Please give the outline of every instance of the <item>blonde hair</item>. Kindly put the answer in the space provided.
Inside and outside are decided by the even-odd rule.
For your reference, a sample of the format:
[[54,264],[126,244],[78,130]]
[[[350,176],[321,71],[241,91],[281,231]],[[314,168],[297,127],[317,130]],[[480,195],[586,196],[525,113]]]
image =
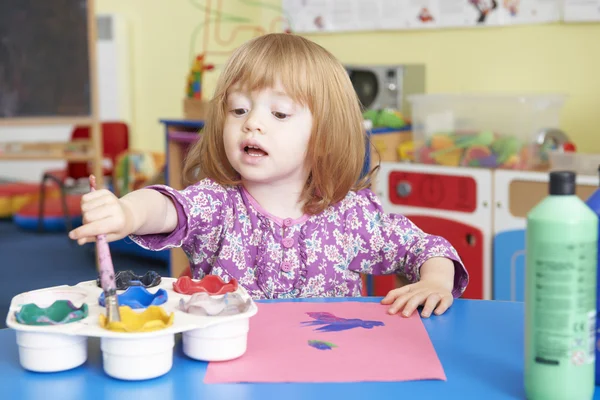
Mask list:
[[316,214],[343,199],[350,190],[357,190],[367,187],[371,173],[360,180],[367,147],[367,136],[364,129],[360,103],[347,73],[342,64],[330,53],[321,46],[302,37],[293,34],[275,33],[253,38],[234,51],[218,80],[214,96],[211,100],[201,138],[188,152],[184,168],[184,174],[188,184],[198,181],[202,175],[224,185],[235,185],[240,183],[240,178],[227,159],[223,142],[223,131],[226,114],[227,93],[233,85],[239,84],[251,90],[257,90],[273,87],[278,78],[292,100],[308,107],[313,115],[313,126],[306,156],[306,160],[310,173],[301,195],[305,214]]

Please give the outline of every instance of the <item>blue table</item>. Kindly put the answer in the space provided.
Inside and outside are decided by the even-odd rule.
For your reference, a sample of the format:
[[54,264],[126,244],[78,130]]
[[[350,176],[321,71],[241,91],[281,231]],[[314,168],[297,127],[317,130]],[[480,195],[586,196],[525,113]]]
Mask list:
[[[31,373],[20,368],[14,330],[0,330],[0,398],[20,400],[54,398],[65,400],[104,399],[225,399],[229,400],[260,399],[381,399],[385,398],[420,399],[524,399],[523,378],[523,340],[524,310],[523,303],[473,300],[457,300],[446,314],[423,321],[445,370],[448,381],[427,381],[383,383],[316,384],[222,384],[206,385],[202,384],[207,364],[189,359],[182,353],[180,340],[176,344],[173,368],[168,374],[153,380],[137,382],[120,381],[107,376],[102,370],[102,358],[98,341],[90,338],[88,361],[82,366],[70,371],[48,374]],[[355,299],[351,301],[379,301],[373,297]],[[369,363],[366,359],[360,368],[368,368]],[[327,299],[324,301],[346,301],[349,299]],[[299,301],[323,301],[317,299]],[[391,348],[388,356],[394,356]],[[597,390],[596,398],[600,398]]]

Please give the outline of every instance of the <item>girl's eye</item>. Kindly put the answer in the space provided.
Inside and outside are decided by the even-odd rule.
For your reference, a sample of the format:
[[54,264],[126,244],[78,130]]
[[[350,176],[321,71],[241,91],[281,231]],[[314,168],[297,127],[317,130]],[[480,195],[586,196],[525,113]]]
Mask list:
[[230,111],[237,116],[241,116],[245,114],[248,111],[245,109],[241,108],[237,108]]
[[272,114],[278,119],[282,120],[287,118],[289,115],[284,113],[278,112],[273,112]]

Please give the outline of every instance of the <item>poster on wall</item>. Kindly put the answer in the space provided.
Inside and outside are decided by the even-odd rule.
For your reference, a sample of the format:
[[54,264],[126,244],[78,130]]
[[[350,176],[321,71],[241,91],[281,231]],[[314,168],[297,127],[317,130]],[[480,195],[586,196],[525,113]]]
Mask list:
[[563,7],[563,20],[566,22],[589,22],[600,21],[600,0],[564,0]]
[[452,28],[461,27],[494,26],[556,22],[560,20],[560,0],[355,0],[281,0],[286,14],[291,16],[290,30],[300,33],[337,32],[388,30]]

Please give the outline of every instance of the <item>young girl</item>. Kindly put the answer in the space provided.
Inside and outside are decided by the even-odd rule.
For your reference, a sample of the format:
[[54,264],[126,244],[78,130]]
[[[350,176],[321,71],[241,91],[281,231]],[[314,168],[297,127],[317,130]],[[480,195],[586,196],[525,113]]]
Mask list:
[[421,304],[423,317],[443,313],[466,288],[468,274],[454,248],[443,238],[426,234],[402,215],[385,214],[378,199],[368,187],[368,178],[359,180],[366,150],[366,139],[359,101],[344,67],[324,48],[302,37],[289,34],[269,34],[249,41],[234,52],[220,75],[201,139],[188,153],[185,172],[192,184],[182,191],[158,184],[132,192],[119,199],[106,189],[85,194],[82,199],[83,225],[69,233],[80,244],[92,241],[97,234],[106,234],[109,241],[129,236],[144,249],[159,250],[180,246],[188,256],[194,279],[200,279],[206,274],[217,274],[226,281],[234,277],[255,298],[361,296],[361,274],[403,274],[412,284],[390,291],[382,301],[393,315],[401,310],[408,317]]

